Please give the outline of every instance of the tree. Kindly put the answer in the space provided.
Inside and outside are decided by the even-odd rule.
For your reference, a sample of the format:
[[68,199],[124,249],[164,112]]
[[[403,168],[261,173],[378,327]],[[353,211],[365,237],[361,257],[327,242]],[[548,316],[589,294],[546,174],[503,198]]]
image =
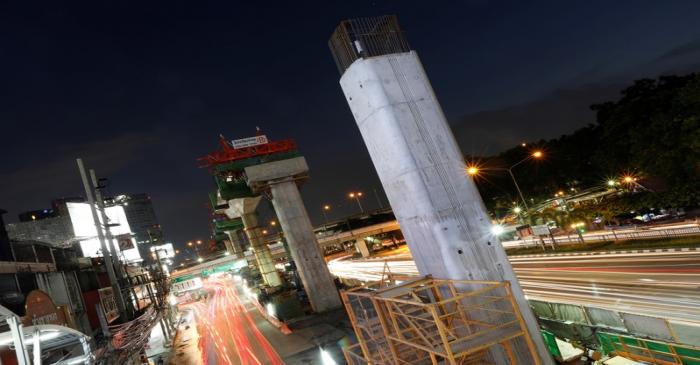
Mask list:
[[499,217],[504,212],[503,208],[512,206],[514,191],[513,184],[507,173],[495,173],[514,164],[527,156],[533,148],[543,149],[546,157],[540,161],[529,161],[517,167],[514,173],[526,199],[541,201],[552,197],[554,193],[574,185],[583,188],[604,184],[610,178],[618,179],[624,174],[633,174],[646,180],[661,182],[655,192],[623,197],[605,203],[615,205],[610,209],[597,208],[602,216],[613,218],[615,212],[630,212],[621,207],[638,209],[647,208],[699,206],[700,202],[700,74],[692,74],[685,76],[665,76],[655,80],[647,79],[639,80],[623,91],[620,100],[591,106],[597,113],[597,122],[560,138],[514,147],[496,156],[484,159],[470,158],[470,160],[482,160],[483,171],[495,166],[493,174],[477,181],[481,193],[489,209],[497,208]]

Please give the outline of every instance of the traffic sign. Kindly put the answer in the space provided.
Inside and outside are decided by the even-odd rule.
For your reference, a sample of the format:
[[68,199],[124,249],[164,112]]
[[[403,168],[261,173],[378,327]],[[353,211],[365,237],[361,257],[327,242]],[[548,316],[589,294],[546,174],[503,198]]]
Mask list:
[[174,278],[172,281],[173,283],[177,283],[193,279],[196,276],[193,274],[189,274]]

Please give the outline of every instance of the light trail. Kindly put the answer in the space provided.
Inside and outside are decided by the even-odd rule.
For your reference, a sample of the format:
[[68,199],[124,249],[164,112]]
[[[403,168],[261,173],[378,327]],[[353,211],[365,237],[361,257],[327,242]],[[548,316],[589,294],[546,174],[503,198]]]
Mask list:
[[264,364],[283,365],[284,363],[271,345],[257,327],[255,317],[259,314],[254,310],[249,310],[244,299],[239,296],[236,288],[231,280],[221,279],[209,279],[205,284],[203,289],[210,293],[206,303],[200,302],[185,305],[193,310],[193,319],[197,324],[200,335],[198,346],[204,365],[260,365]]
[[[700,251],[674,251],[670,252],[651,252],[604,254],[586,254],[566,256],[509,257],[526,296],[530,299],[578,305],[586,305],[611,310],[652,316],[700,324]],[[336,276],[363,281],[379,281],[386,267],[393,274],[405,276],[419,276],[418,270],[407,251],[379,258],[352,260],[345,257],[329,261],[329,269]]]

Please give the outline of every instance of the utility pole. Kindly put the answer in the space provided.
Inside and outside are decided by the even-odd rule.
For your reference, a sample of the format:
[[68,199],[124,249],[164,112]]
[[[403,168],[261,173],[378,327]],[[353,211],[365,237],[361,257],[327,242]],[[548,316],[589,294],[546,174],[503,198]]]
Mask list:
[[111,256],[106,243],[105,238],[95,204],[95,200],[93,194],[82,159],[76,159],[85,191],[86,197],[88,201],[91,211],[101,248],[114,296],[116,307],[122,319],[125,319],[126,314],[125,305],[122,297],[119,283],[116,276]]
[[380,198],[376,188],[373,188],[373,191],[379,207],[379,209],[383,209],[384,207],[382,202]]
[[94,169],[90,169],[89,172],[94,189],[95,199],[96,203],[102,218],[103,225],[105,229],[105,239],[107,240],[110,253],[116,260],[114,263],[115,267],[115,272],[118,278],[122,280],[125,276],[122,269],[116,248],[114,244],[114,238],[112,235],[108,217],[106,213],[104,201],[101,191],[102,187],[100,186]]

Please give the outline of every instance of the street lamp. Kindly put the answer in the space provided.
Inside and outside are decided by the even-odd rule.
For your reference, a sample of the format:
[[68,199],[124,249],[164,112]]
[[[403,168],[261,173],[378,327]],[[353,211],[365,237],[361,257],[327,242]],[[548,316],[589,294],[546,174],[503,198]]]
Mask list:
[[532,158],[538,159],[543,157],[543,151],[536,150],[530,154],[530,155],[516,163],[507,169],[510,174],[516,188],[520,197],[524,204],[525,210],[529,210],[526,200],[525,200],[513,173],[512,171],[515,167],[524,162]]
[[330,205],[326,204],[324,206],[323,204],[322,211],[321,209],[324,219],[324,221],[326,225],[328,224],[327,211],[330,211],[331,207]]
[[360,199],[363,195],[363,193],[361,192],[350,192],[347,196],[351,199],[355,199],[361,211],[361,213],[364,213],[364,210],[361,204]]
[[[516,180],[512,170],[517,166],[526,161],[532,159],[539,159],[543,157],[544,153],[539,150],[535,150],[525,158],[519,161],[508,168],[488,168],[494,170],[506,170],[511,177],[519,195],[523,203],[526,210],[530,210],[529,209],[528,205]],[[466,172],[471,176],[474,176],[478,175],[481,169],[475,165],[467,166]]]

